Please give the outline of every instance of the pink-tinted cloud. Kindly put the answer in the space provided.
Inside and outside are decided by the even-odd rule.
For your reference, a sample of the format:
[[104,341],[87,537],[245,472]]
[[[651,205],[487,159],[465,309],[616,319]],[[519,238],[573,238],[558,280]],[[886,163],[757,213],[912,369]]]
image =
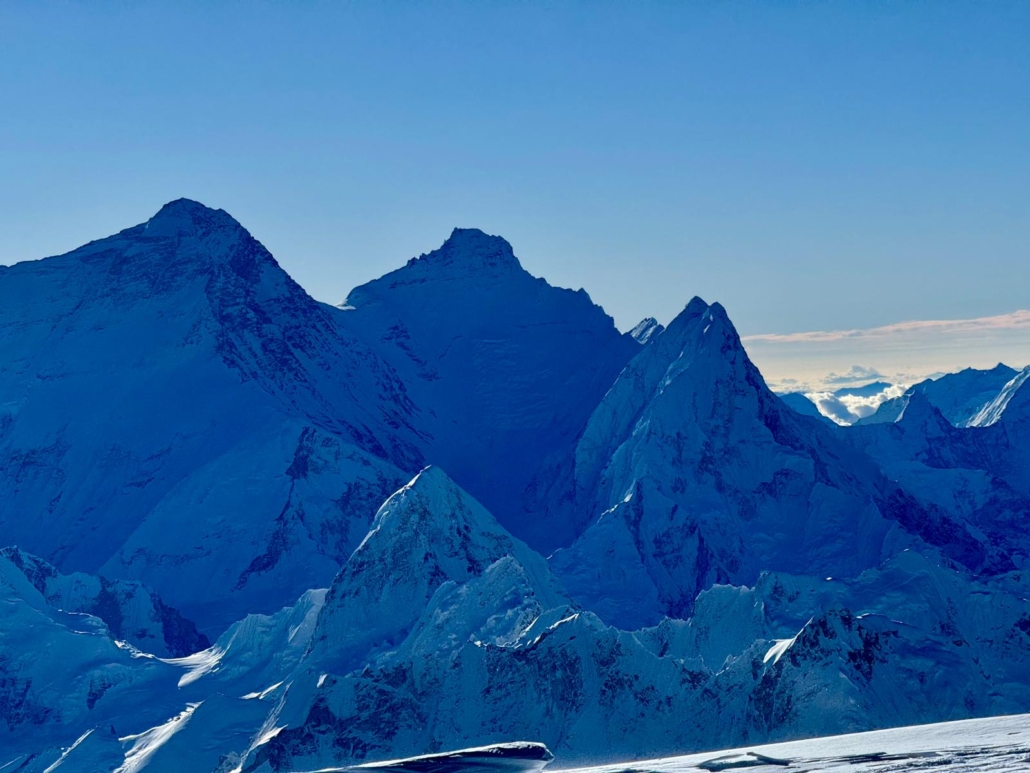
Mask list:
[[744,342],[779,343],[812,343],[833,342],[860,339],[872,339],[924,333],[954,335],[984,333],[1030,329],[1030,310],[1018,310],[1008,314],[970,319],[946,320],[925,320],[901,322],[873,328],[830,331],[816,331],[787,334],[761,334],[742,337]]

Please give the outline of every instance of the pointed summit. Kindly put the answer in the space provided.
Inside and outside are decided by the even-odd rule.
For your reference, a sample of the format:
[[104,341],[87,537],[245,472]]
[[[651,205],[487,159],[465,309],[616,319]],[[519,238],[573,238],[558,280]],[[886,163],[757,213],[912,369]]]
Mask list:
[[968,426],[973,427],[986,427],[998,423],[1008,411],[1010,406],[1025,405],[1030,402],[1030,392],[1022,387],[1030,378],[1030,366],[1027,366],[1007,382],[996,397],[986,405],[969,421]]
[[895,421],[899,426],[906,430],[914,429],[928,435],[938,436],[954,428],[922,391],[914,390],[903,396],[906,400],[901,412]]
[[[577,522],[591,524],[564,553],[554,553],[551,565],[575,598],[596,611],[633,609],[632,624],[654,623],[660,615],[687,616],[698,593],[713,584],[753,582],[760,567],[820,572],[832,566],[836,573],[858,572],[878,561],[889,525],[871,503],[878,495],[879,477],[870,463],[837,442],[824,425],[803,420],[769,390],[744,349],[723,307],[695,297],[661,334],[626,366],[589,420],[575,451]],[[609,589],[601,607],[596,588]],[[653,601],[649,612],[634,600]]]
[[681,352],[692,337],[696,336],[695,345],[700,346],[702,341],[711,342],[718,336],[723,354],[732,348],[742,348],[739,337],[723,306],[718,301],[710,305],[696,295],[671,322],[661,335],[669,354],[678,357],[680,353],[674,351],[678,346]]
[[186,235],[203,235],[216,230],[245,230],[231,215],[223,210],[210,208],[199,202],[184,197],[165,204],[145,225],[145,235],[150,238],[172,237]]
[[561,602],[544,559],[507,533],[492,515],[437,467],[427,467],[379,508],[368,534],[332,583],[315,634],[313,649],[328,661],[344,666],[373,647],[397,644],[415,623],[438,588],[446,582],[464,583],[483,574],[489,566],[506,557],[512,557],[555,604]]
[[649,317],[642,320],[629,331],[629,335],[640,344],[646,345],[665,329],[654,317]]
[[521,264],[514,255],[511,245],[502,237],[487,234],[477,228],[455,228],[450,236],[440,248],[416,260],[423,260],[439,266],[457,266],[467,270],[494,270],[511,271],[522,270]]
[[590,413],[640,346],[631,336],[619,332],[613,320],[583,292],[555,287],[523,270],[507,241],[474,229],[457,229],[439,249],[408,262],[405,266],[350,291],[342,321],[385,358],[406,383],[407,393],[416,404],[434,406],[425,416],[426,458],[440,465],[471,494],[483,502],[511,532],[548,551],[556,529],[526,516],[537,476],[548,460],[570,450]]

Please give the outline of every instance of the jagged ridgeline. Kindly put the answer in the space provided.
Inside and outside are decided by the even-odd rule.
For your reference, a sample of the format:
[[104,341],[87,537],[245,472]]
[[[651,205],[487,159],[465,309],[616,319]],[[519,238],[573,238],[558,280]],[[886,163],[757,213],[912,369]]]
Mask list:
[[543,741],[561,762],[652,756],[749,742],[1030,710],[1030,394],[1025,371],[969,373],[914,389],[876,421],[845,428],[799,412],[768,390],[722,307],[694,298],[665,328],[650,318],[623,334],[585,292],[556,288],[524,271],[507,241],[472,229],[456,229],[443,246],[360,288],[336,308],[312,300],[241,225],[224,212],[179,199],[142,224],[62,256],[0,268],[0,487],[0,588],[0,763],[44,772],[60,759],[67,770],[309,770],[509,741]]

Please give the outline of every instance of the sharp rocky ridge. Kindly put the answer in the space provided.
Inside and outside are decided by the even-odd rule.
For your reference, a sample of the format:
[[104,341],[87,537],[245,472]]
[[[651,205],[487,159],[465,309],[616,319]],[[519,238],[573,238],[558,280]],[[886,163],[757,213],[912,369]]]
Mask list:
[[769,390],[722,306],[695,298],[666,327],[649,318],[624,334],[586,292],[556,288],[525,270],[504,238],[457,228],[442,246],[353,291],[338,308],[313,301],[244,228],[225,212],[179,199],[144,223],[61,256],[0,268],[0,484],[0,591],[4,593],[0,646],[0,746],[25,768],[247,770],[314,769],[523,738],[545,742],[562,761],[645,756],[750,742],[1030,710],[1029,512],[1030,396],[1025,370],[966,371],[913,389],[875,421],[844,428],[797,412]]

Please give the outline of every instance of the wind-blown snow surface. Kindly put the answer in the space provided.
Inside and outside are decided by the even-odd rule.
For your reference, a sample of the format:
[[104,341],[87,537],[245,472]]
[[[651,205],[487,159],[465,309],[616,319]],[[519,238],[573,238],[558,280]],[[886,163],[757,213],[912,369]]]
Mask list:
[[[506,241],[460,229],[439,249],[352,293],[342,310],[311,301],[232,217],[180,200],[144,224],[61,257],[0,270],[0,544],[19,544],[0,559],[0,760],[28,770],[304,770],[515,740],[547,742],[561,763],[633,758],[871,728],[1030,710],[1030,594],[1027,523],[1030,491],[1030,386],[1014,379],[986,426],[958,428],[922,393],[912,394],[896,422],[842,428],[798,414],[767,389],[721,306],[696,299],[666,328],[647,323],[625,336],[584,293],[556,289],[524,272]],[[215,642],[204,646],[190,619]]]
[[714,771],[748,770],[762,773],[803,771],[825,773],[904,773],[923,771],[1006,773],[1026,770],[1030,762],[1030,714],[909,727],[770,745],[746,747],[718,752],[649,760],[645,763],[624,763],[574,769],[578,773],[708,773]]

